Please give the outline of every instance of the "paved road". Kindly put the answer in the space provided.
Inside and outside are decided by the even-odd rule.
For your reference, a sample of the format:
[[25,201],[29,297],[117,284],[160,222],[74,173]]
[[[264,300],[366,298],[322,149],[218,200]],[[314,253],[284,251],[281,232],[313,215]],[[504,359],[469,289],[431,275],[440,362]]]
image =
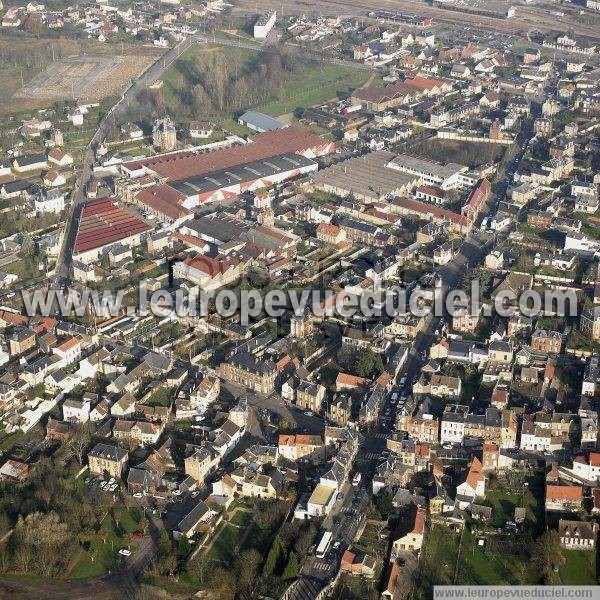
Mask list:
[[[354,463],[354,469],[362,474],[360,486],[358,490],[347,485],[342,489],[343,500],[335,504],[325,523],[331,524],[332,538],[332,545],[339,541],[339,548],[330,550],[323,559],[311,558],[305,564],[297,581],[287,589],[281,600],[313,600],[330,581],[337,570],[343,553],[351,544],[360,526],[361,519],[370,501],[372,493],[371,482],[386,445],[386,437],[390,432],[380,421],[374,428],[361,435],[358,451]],[[482,260],[492,243],[490,237],[476,231],[465,240],[458,255],[449,263],[438,270],[444,292],[457,287],[470,267]],[[423,361],[421,356],[432,344],[436,338],[434,333],[439,324],[440,317],[431,317],[423,331],[419,333],[413,342],[410,352],[404,365],[399,373],[398,378],[406,377],[409,382],[419,374]],[[382,413],[389,409],[393,416],[395,409],[388,399],[382,408]]]
[[102,122],[87,146],[75,183],[72,195],[72,202],[71,213],[66,225],[59,256],[57,261],[56,276],[64,280],[68,280],[72,261],[72,250],[75,238],[79,217],[85,201],[85,187],[92,177],[96,150],[99,145],[106,140],[111,129],[118,119],[137,98],[140,92],[159,79],[167,68],[186,50],[193,44],[200,40],[195,37],[188,37],[167,52],[144,72],[124,93],[119,101],[113,107]]

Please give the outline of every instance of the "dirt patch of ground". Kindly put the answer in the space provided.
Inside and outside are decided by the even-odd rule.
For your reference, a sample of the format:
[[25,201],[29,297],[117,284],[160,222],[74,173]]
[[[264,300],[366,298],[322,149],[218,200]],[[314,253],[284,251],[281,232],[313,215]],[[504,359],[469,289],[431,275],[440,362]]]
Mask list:
[[127,87],[131,80],[136,78],[154,61],[155,57],[138,54],[134,54],[126,56],[98,56],[82,55],[65,58],[53,64],[30,83],[15,94],[15,98],[20,98],[42,100],[66,100],[74,98],[83,101],[96,101],[108,96],[120,93]]
[[117,597],[122,597],[123,588],[117,579],[102,579],[96,578],[85,581],[69,582],[59,582],[55,583],[41,578],[35,582],[28,579],[16,579],[1,578],[0,583],[0,598],[14,600],[37,598],[47,598],[53,600],[88,600],[92,597],[96,600],[112,600]]

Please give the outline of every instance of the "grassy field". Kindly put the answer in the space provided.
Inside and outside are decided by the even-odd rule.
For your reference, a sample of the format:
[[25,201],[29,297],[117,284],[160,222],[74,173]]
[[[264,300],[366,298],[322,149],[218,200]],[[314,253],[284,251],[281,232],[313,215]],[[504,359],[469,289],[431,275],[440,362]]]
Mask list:
[[252,517],[251,513],[244,511],[237,511],[233,517],[230,522],[234,525],[241,527],[246,527],[252,522]]
[[565,585],[594,585],[600,582],[600,580],[597,575],[596,564],[597,559],[595,551],[572,550],[568,550],[563,552],[566,560],[564,565],[560,567],[559,572],[561,583]]
[[422,548],[415,586],[411,594],[412,600],[428,599],[432,597],[434,585],[453,585],[455,565],[458,549],[458,535],[447,528],[439,525],[433,525],[426,534],[424,547]]
[[221,528],[217,537],[206,555],[219,561],[230,562],[238,551],[237,546],[245,530],[245,528],[235,526],[230,524],[226,524]]
[[[276,97],[262,103],[244,107],[258,110],[272,116],[290,115],[296,109],[305,108],[322,103],[363,85],[370,79],[370,72],[356,68],[327,64],[311,64],[304,69],[298,77],[283,84]],[[164,99],[167,106],[176,101],[186,89],[190,89],[201,82],[201,66],[212,58],[215,53],[220,53],[230,79],[234,79],[250,71],[260,58],[260,51],[252,49],[214,45],[204,47],[194,46],[187,50],[165,73],[162,79]],[[239,125],[236,119],[238,111],[225,111],[221,112],[209,111],[198,117],[213,120],[227,130],[240,134],[248,134],[249,130]]]
[[530,562],[527,551],[529,545],[515,536],[506,537],[502,536],[486,536],[484,548],[478,545],[478,539],[485,539],[479,536],[475,536],[468,530],[464,530],[461,546],[461,551],[456,584],[461,585],[521,585],[536,582],[528,571]]
[[291,113],[297,108],[305,108],[326,102],[361,86],[367,82],[370,76],[369,72],[353,68],[330,64],[325,64],[322,69],[314,68],[310,69],[308,76],[299,81],[291,83],[284,88],[284,98],[273,101],[259,106],[259,110],[272,116],[279,116]]
[[154,391],[145,403],[147,406],[156,407],[156,406],[167,407],[171,406],[176,388],[168,386],[170,387],[161,387]]
[[6,437],[0,443],[0,451],[5,452],[9,451],[15,443],[21,439],[24,434],[20,429],[10,434]]
[[486,163],[494,163],[499,162],[505,151],[504,147],[494,144],[490,144],[433,138],[413,145],[411,152],[441,163],[451,162],[461,164],[472,167]]
[[137,523],[126,509],[115,509],[110,511],[104,520],[100,529],[89,541],[89,548],[85,549],[70,574],[74,578],[84,578],[102,574],[115,568],[118,563],[118,550],[127,546],[130,542],[132,533],[142,528],[143,524]]
[[[460,535],[441,525],[433,525],[426,535],[415,586],[411,593],[411,599],[416,600],[431,598],[433,585],[520,585],[536,583],[536,574],[531,571],[530,562],[531,537],[511,534],[472,534],[468,525]],[[492,493],[488,495],[494,508],[498,522],[513,514],[516,498]],[[537,508],[538,504],[532,494],[532,499],[524,498],[527,509],[527,519],[534,529],[538,522]],[[583,560],[587,557],[574,557],[572,561]],[[589,581],[589,565],[585,581]],[[484,540],[484,546],[479,546],[479,540]]]
[[269,539],[253,519],[251,512],[244,510],[238,510],[229,521],[224,523],[218,530],[214,541],[207,553],[207,557],[223,562],[228,563],[233,560],[238,553],[246,549],[254,548],[262,552],[268,550]]
[[494,527],[503,527],[506,522],[514,520],[514,512],[517,507],[526,507],[526,517],[525,526],[526,530],[539,532],[543,524],[543,510],[541,504],[532,491],[524,491],[520,489],[492,489],[486,492],[486,496],[487,504],[491,506],[493,510],[493,521],[492,523]]

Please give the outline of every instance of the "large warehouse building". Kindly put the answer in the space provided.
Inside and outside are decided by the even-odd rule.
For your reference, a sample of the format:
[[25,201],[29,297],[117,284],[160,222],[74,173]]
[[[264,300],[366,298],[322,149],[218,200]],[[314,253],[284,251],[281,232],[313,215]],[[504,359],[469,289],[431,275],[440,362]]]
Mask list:
[[116,200],[111,198],[88,201],[82,210],[73,249],[73,259],[87,264],[97,261],[113,247],[119,244],[130,246],[135,246],[141,243],[142,236],[152,229],[145,221],[119,207]]
[[375,202],[381,200],[390,195],[399,196],[409,194],[414,187],[420,185],[423,181],[420,175],[406,173],[390,166],[391,161],[395,158],[395,154],[382,150],[344,161],[322,171],[313,178],[312,185],[317,189],[344,197],[350,195],[364,202]]
[[154,212],[160,212],[167,220],[172,220],[185,211],[205,203],[214,202],[234,197],[244,192],[268,187],[318,170],[317,158],[334,152],[335,144],[292,126],[262,133],[249,137],[248,143],[211,152],[182,151],[130,162],[121,166],[123,174],[133,179],[152,177],[162,184],[138,194],[137,201],[148,206]]

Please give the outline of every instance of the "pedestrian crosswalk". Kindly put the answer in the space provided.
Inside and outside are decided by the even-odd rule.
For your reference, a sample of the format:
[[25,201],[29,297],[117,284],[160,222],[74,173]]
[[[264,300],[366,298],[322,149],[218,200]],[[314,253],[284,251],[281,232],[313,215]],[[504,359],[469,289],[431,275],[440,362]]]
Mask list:
[[368,460],[373,460],[381,457],[383,453],[379,452],[370,452],[365,454],[365,458]]
[[312,568],[316,571],[322,573],[329,572],[332,568],[332,563],[323,561],[318,561],[313,564]]

